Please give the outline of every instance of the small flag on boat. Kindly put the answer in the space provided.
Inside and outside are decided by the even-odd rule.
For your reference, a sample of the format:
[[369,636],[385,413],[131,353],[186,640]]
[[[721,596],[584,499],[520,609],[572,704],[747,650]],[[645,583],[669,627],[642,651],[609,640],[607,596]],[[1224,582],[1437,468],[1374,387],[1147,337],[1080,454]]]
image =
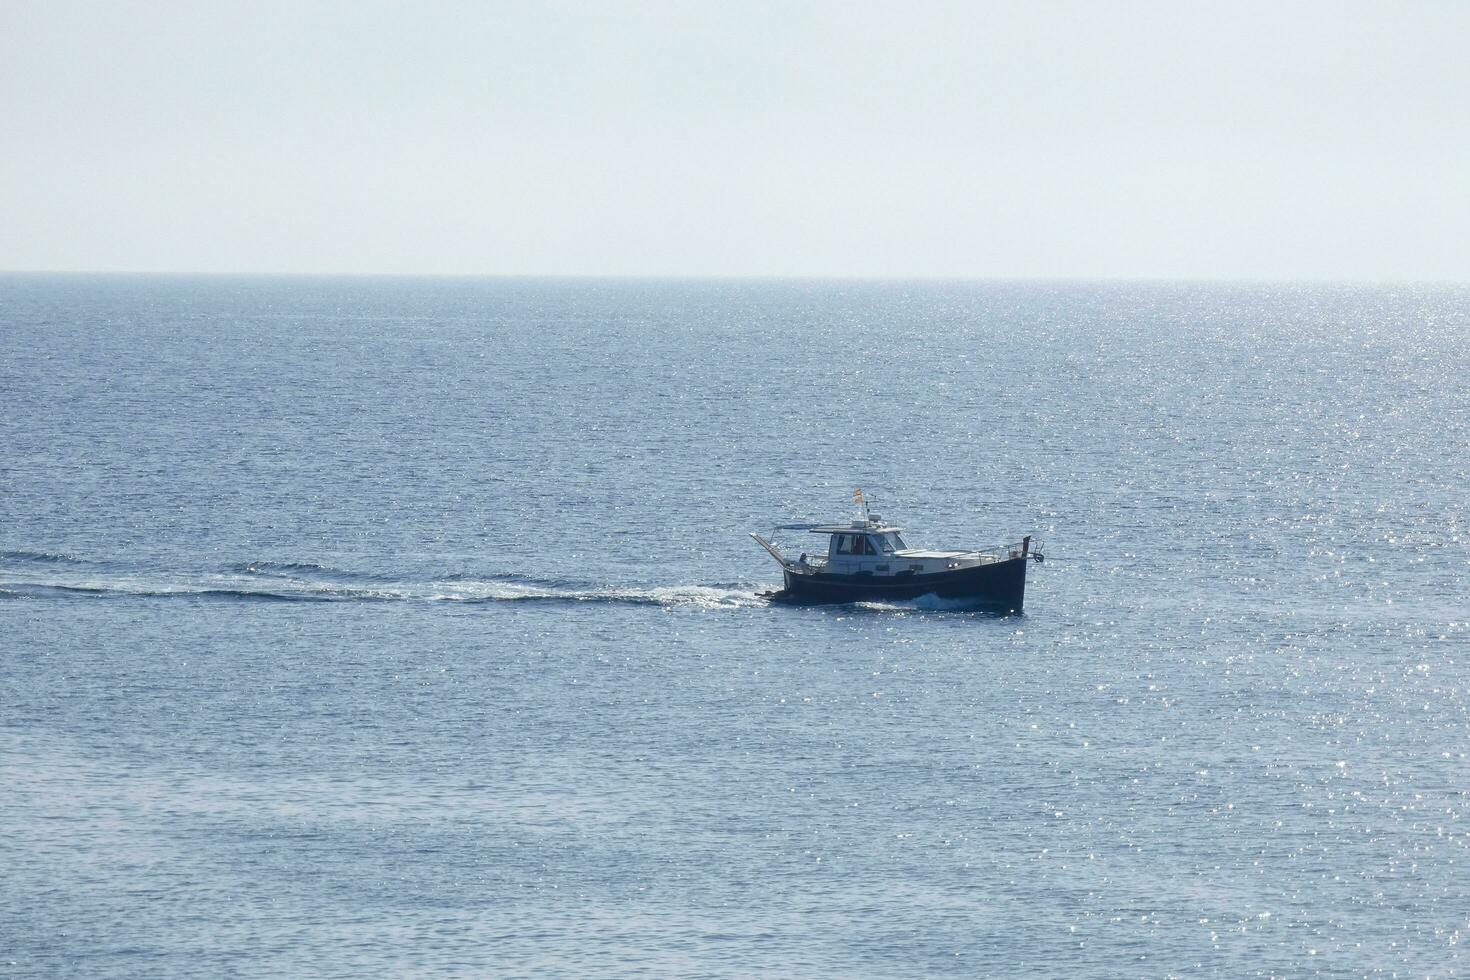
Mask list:
[[862,492],[860,487],[854,489],[854,498],[856,506],[862,506],[864,502]]

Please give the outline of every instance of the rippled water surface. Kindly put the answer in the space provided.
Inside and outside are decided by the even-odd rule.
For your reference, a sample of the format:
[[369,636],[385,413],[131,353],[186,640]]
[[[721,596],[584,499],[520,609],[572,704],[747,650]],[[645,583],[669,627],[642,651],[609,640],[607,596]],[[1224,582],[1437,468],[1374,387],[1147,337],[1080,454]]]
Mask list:
[[[1470,935],[1470,514],[1470,290],[1455,287],[71,278],[0,276],[0,974],[22,976],[683,975],[1456,976]],[[768,606],[778,568],[745,534],[781,522],[842,517],[858,483],[921,544],[979,546],[1036,533],[1049,561],[1030,567],[1026,614],[1000,618],[930,602],[807,609]]]

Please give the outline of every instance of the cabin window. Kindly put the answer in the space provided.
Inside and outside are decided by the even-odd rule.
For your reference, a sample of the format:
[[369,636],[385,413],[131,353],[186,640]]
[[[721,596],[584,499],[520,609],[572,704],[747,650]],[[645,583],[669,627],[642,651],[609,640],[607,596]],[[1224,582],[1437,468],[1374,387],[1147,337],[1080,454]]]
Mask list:
[[897,550],[903,550],[907,549],[907,545],[897,532],[887,532],[878,537],[883,554],[892,553]]
[[894,534],[873,535],[841,534],[834,536],[835,540],[834,553],[839,555],[878,556],[893,553],[895,549],[904,547],[903,542]]

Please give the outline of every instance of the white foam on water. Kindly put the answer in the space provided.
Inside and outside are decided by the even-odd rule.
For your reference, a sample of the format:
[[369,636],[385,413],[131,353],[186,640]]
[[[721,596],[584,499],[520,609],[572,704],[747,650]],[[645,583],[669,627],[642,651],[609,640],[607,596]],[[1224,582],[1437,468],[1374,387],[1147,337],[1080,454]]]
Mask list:
[[713,586],[689,585],[653,587],[567,586],[501,579],[412,582],[379,582],[357,585],[342,581],[343,572],[322,569],[331,579],[319,577],[315,566],[275,564],[258,572],[252,564],[235,573],[194,575],[137,573],[112,575],[25,574],[0,580],[0,592],[15,596],[64,595],[70,593],[79,597],[208,597],[292,601],[596,602],[642,604],[674,608],[714,609],[755,607],[765,604],[753,590]]
[[564,587],[492,580],[488,581],[461,581],[432,583],[436,591],[424,598],[455,601],[538,601],[603,602],[659,605],[668,607],[727,608],[755,607],[764,604],[753,591],[707,586],[627,587],[604,586],[584,587]]
[[856,603],[860,607],[877,611],[910,612],[914,611],[935,612],[997,612],[994,608],[979,600],[971,598],[943,598],[931,592],[913,599],[864,602]]

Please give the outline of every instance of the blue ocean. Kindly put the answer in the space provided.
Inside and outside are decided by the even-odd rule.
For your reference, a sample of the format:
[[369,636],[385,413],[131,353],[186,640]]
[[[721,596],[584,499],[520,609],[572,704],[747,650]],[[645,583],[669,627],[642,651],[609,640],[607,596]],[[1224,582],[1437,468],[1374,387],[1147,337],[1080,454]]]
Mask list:
[[[1450,977],[1470,967],[1470,294],[1470,287],[1228,284],[5,276],[0,292],[0,975],[23,977],[669,976]],[[1024,613],[1000,616],[935,601],[791,608],[767,602],[781,570],[746,534],[788,522],[848,519],[856,486],[917,545],[977,548],[1034,535],[1048,560],[1029,566]]]

